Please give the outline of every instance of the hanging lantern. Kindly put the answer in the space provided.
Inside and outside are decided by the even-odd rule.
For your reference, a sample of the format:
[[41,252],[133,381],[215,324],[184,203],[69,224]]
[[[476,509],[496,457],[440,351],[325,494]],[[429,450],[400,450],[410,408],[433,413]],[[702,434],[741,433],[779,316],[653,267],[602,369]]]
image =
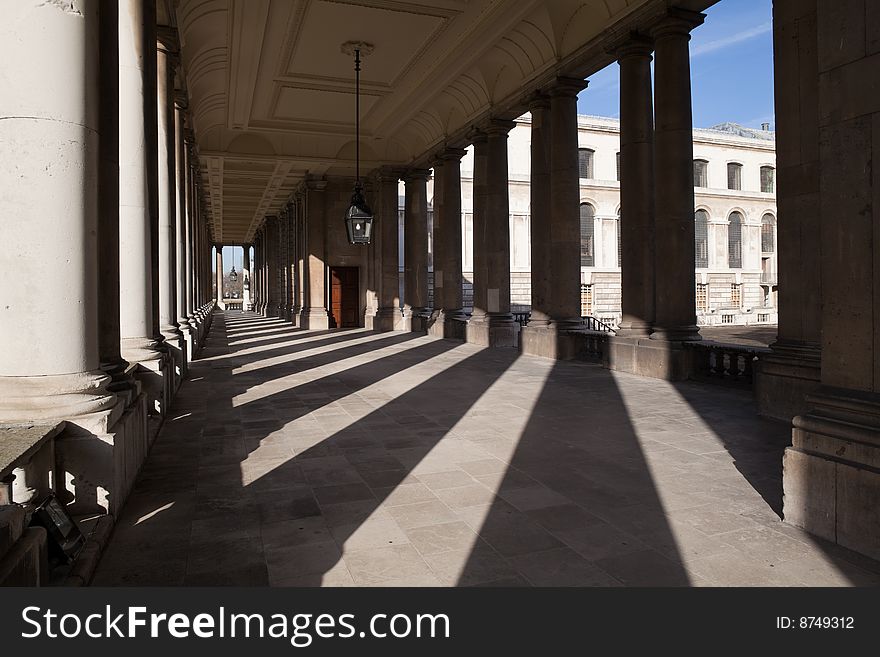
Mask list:
[[363,188],[359,175],[359,118],[360,96],[359,88],[361,53],[362,49],[365,55],[372,51],[372,45],[359,42],[348,42],[342,45],[342,52],[351,55],[353,52],[355,59],[356,87],[356,180],[350,205],[345,216],[346,229],[349,243],[366,245],[370,244],[372,231],[373,215],[363,195]]
[[232,282],[236,282],[238,277],[238,276],[233,263],[233,265],[230,272],[230,279]]

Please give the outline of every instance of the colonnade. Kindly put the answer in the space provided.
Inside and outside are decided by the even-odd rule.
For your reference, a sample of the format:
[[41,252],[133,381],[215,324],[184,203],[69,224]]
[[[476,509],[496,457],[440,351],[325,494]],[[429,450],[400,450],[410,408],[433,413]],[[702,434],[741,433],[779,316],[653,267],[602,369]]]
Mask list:
[[[56,447],[57,472],[20,474],[24,477],[48,478],[75,512],[118,511],[207,329],[212,302],[206,294],[208,227],[201,200],[196,149],[188,123],[185,90],[175,88],[179,59],[175,32],[157,27],[155,0],[83,0],[73,14],[34,4],[12,3],[0,32],[0,52],[5,62],[26,61],[28,66],[4,67],[4,93],[0,102],[0,142],[5,153],[0,168],[4,213],[0,234],[7,248],[4,265],[13,278],[3,294],[0,327],[5,352],[0,362],[0,423],[67,423]],[[64,44],[63,55],[45,43]]]

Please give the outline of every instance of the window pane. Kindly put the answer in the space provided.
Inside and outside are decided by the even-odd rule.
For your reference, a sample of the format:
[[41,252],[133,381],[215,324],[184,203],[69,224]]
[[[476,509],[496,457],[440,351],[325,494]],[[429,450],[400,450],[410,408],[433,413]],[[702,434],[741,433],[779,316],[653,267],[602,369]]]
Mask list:
[[707,162],[702,160],[694,160],[694,186],[697,187],[704,188],[708,186],[707,181]]
[[762,252],[767,253],[772,253],[775,249],[774,221],[772,215],[766,214],[762,219],[761,240],[762,248]]
[[588,204],[580,204],[581,255],[581,266],[588,267],[594,266],[594,218],[595,212],[592,206]]
[[773,167],[765,166],[761,168],[761,191],[765,193],[775,193],[775,170]]
[[730,214],[728,232],[729,268],[742,268],[742,215],[737,212]]
[[702,210],[698,210],[695,214],[695,266],[698,268],[708,268],[708,215],[706,211]]
[[741,173],[742,167],[740,164],[732,163],[727,164],[728,170],[728,189],[733,190],[741,190]]
[[621,156],[620,152],[616,152],[616,180],[619,181],[621,180]]
[[593,158],[594,152],[589,149],[578,149],[579,159],[579,177],[582,179],[593,179]]

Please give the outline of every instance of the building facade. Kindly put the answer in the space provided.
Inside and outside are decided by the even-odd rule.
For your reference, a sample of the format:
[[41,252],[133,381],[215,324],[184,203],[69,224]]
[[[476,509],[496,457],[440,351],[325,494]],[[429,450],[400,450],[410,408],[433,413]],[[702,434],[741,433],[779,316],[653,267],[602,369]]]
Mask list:
[[[697,321],[700,326],[770,324],[777,323],[775,137],[769,130],[752,130],[733,124],[723,124],[712,129],[694,129],[695,245],[695,290]],[[578,116],[581,243],[581,315],[597,318],[604,324],[615,329],[621,321],[620,158],[620,124],[618,120],[591,116]],[[515,313],[527,313],[531,307],[530,182],[529,157],[531,117],[524,114],[509,133],[508,146],[509,163],[511,307]],[[473,146],[462,159],[463,304],[468,311],[473,308],[474,167]],[[400,233],[401,290],[404,270],[404,190],[401,184]],[[429,215],[433,204],[433,181],[429,181]]]

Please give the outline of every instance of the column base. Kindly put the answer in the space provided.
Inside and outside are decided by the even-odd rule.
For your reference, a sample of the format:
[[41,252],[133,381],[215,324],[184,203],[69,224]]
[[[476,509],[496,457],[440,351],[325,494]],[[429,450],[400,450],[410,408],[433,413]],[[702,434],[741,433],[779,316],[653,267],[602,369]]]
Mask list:
[[502,347],[514,348],[518,347],[520,327],[513,319],[512,315],[486,315],[476,318],[472,317],[467,323],[466,332],[466,342],[487,347]]
[[125,339],[123,345],[123,357],[132,364],[131,375],[139,381],[148,401],[148,411],[150,418],[150,432],[153,436],[157,434],[162,421],[167,413],[172,395],[172,357],[166,352],[142,349],[127,349]]
[[430,309],[421,307],[417,308],[404,308],[403,314],[406,330],[413,332],[427,333],[428,327],[428,322],[432,314]]
[[313,309],[305,309],[301,312],[300,319],[301,327],[308,330],[328,330],[330,327],[330,317],[325,308],[315,308]]
[[603,359],[603,363],[608,369],[671,381],[679,381],[688,379],[693,369],[693,360],[691,351],[685,348],[682,342],[676,342],[644,337],[630,337],[614,335],[608,337]]
[[404,331],[407,324],[399,308],[390,307],[392,308],[379,308],[372,319],[372,330],[379,332]]
[[672,342],[679,342],[698,341],[702,340],[698,325],[692,325],[668,327],[658,326],[654,326],[650,335],[650,339],[659,341]]
[[111,377],[101,370],[62,375],[40,376],[0,377],[0,423],[12,423],[47,420],[87,415],[106,411],[116,405],[116,395],[106,388],[111,382]]
[[435,310],[427,321],[427,334],[435,337],[460,340],[464,341],[466,338],[466,330],[468,318],[460,309],[446,310]]
[[521,328],[519,335],[519,343],[521,354],[560,360],[595,360],[595,346],[596,334],[579,328],[573,328],[567,324],[561,325],[553,323],[536,325],[531,323]]
[[786,449],[783,461],[783,513],[785,522],[875,559],[880,559],[880,395],[847,390],[824,388],[809,397],[810,411],[793,419],[792,446]]
[[820,385],[821,367],[821,349],[818,344],[804,343],[786,343],[778,341],[771,346],[772,354],[762,356],[757,362],[755,376],[755,393],[760,415],[789,422],[796,415],[807,413],[808,407],[806,396],[817,391]]

